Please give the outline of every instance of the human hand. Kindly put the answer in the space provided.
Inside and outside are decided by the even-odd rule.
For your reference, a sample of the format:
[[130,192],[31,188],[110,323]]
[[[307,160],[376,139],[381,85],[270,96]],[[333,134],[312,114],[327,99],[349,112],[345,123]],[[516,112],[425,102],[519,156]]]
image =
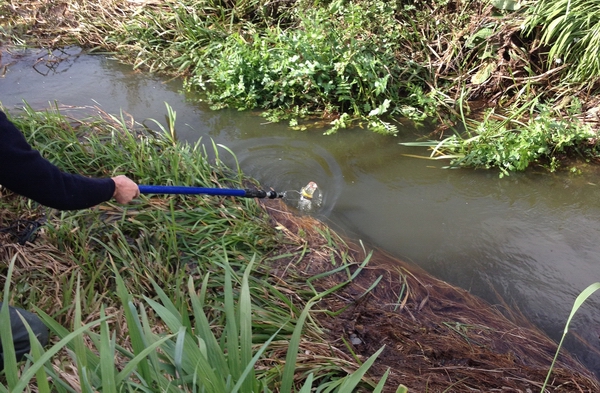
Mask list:
[[115,189],[113,197],[118,203],[125,204],[129,203],[133,199],[139,197],[140,194],[139,189],[137,184],[130,179],[124,175],[119,175],[112,178],[115,184]]

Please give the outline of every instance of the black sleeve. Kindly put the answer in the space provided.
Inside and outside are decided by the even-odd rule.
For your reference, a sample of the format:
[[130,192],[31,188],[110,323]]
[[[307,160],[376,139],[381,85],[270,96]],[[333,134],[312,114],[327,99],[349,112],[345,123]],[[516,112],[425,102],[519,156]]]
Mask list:
[[88,208],[111,199],[115,189],[115,182],[110,178],[90,178],[79,175],[66,173],[45,159],[29,145],[23,135],[13,123],[9,121],[4,113],[0,110],[0,184],[10,190],[16,193],[34,200],[43,205],[62,210],[72,210]]

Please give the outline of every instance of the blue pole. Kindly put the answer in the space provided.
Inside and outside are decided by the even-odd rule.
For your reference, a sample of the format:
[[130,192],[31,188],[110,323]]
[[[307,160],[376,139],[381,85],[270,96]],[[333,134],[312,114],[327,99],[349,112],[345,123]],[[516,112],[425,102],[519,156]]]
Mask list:
[[139,185],[140,194],[180,194],[189,195],[204,194],[211,195],[234,196],[240,196],[242,197],[246,195],[246,191],[241,189],[211,188],[196,187],[176,186],[168,186],[146,185]]
[[169,186],[147,185],[138,185],[141,194],[172,194],[195,195],[200,194],[224,196],[249,197],[268,198],[272,199],[281,197],[283,196],[273,191],[252,190],[219,188],[190,187],[186,186]]

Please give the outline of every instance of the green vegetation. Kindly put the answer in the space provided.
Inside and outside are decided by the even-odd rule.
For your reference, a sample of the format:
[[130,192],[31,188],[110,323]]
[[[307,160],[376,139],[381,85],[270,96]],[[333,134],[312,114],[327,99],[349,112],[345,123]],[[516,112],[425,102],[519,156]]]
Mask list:
[[[466,119],[462,106],[468,106],[468,101],[459,107],[463,132],[457,132],[438,141],[406,144],[416,146],[432,146],[431,158],[451,159],[451,167],[499,168],[501,177],[513,171],[522,171],[535,164],[544,166],[551,171],[557,170],[564,159],[578,158],[588,161],[597,161],[599,157],[598,122],[600,63],[597,52],[600,23],[600,9],[594,2],[568,1],[540,1],[522,11],[524,19],[517,14],[511,14],[512,19],[502,19],[480,29],[467,40],[467,46],[479,49],[478,59],[483,62],[471,80],[473,85],[486,85],[494,72],[504,74],[499,64],[511,65],[505,78],[510,80],[505,93],[497,92],[498,106],[487,110],[477,119]],[[498,29],[506,35],[506,28],[500,29],[500,23],[508,23],[515,27],[522,20],[522,28],[506,37],[512,39],[509,47],[497,45]],[[470,97],[475,90],[467,85],[460,97]],[[498,61],[494,54],[500,50],[508,58]],[[501,4],[512,10],[515,2],[491,2]],[[522,77],[517,65],[521,65],[527,76]]]
[[577,157],[584,160],[592,160],[597,158],[600,152],[596,139],[597,135],[590,125],[581,124],[573,117],[563,119],[555,118],[549,108],[544,108],[534,118],[530,118],[524,122],[494,114],[492,110],[487,112],[483,121],[466,121],[466,132],[447,137],[441,141],[413,142],[401,144],[408,146],[427,146],[432,149],[431,158],[450,160],[450,167],[496,168],[500,169],[500,177],[507,175],[512,171],[523,171],[533,164],[546,166],[551,172],[557,170],[563,157]]
[[583,0],[561,0],[557,1],[544,0],[536,2],[527,12],[525,23],[526,32],[531,34],[534,30],[539,29],[541,33],[540,44],[551,48],[547,53],[546,66],[550,70],[557,64],[567,64],[568,66],[563,77],[563,84],[579,83],[590,89],[597,89],[598,79],[600,75],[600,60],[597,55],[597,49],[600,44],[600,7],[596,3]]
[[[36,310],[57,337],[50,348],[35,347],[31,360],[19,367],[9,359],[0,391],[21,392],[36,378],[38,392],[146,391],[159,392],[309,391],[312,387],[334,392],[350,392],[362,386],[379,391],[384,388],[386,376],[375,384],[365,374],[379,353],[360,362],[336,356],[312,313],[322,311],[314,304],[337,289],[319,292],[304,280],[288,274],[284,288],[271,268],[279,263],[306,259],[306,239],[285,237],[285,232],[272,228],[266,213],[255,200],[212,197],[141,197],[136,204],[124,206],[107,203],[92,209],[72,212],[56,212],[9,193],[0,199],[3,216],[27,217],[29,221],[46,220],[34,243],[23,246],[7,241],[0,250],[10,265],[3,268],[6,276],[4,302]],[[74,123],[57,111],[37,112],[27,107],[25,114],[13,119],[36,148],[67,171],[99,176],[113,175],[126,166],[137,181],[236,187],[252,181],[222,165],[215,145],[216,161],[210,163],[201,144],[183,145],[174,140],[174,127],[157,134],[142,130],[133,123],[113,116]],[[334,271],[358,267],[357,275],[367,261],[355,262],[337,248],[345,244],[330,233],[323,233],[326,259]],[[169,110],[171,126],[176,114]],[[5,325],[0,335],[6,341]]]
[[[101,53],[108,53],[137,68],[184,78],[186,88],[200,93],[215,108],[260,109],[270,121],[288,120],[292,128],[304,129],[319,116],[331,122],[329,134],[358,123],[381,134],[396,134],[396,118],[438,122],[440,130],[455,129],[454,133],[430,135],[435,142],[415,142],[435,148],[431,157],[451,160],[451,166],[499,168],[502,176],[540,163],[555,171],[563,157],[597,158],[598,59],[595,55],[599,10],[587,1],[542,1],[535,3],[430,0],[426,1],[346,0],[246,1],[196,0],[145,2],[113,0],[50,2],[22,0],[0,3],[0,40],[16,46],[57,46],[77,44]],[[347,271],[349,283],[367,263],[350,259],[342,241],[329,232],[319,234],[326,239],[323,249],[309,251],[334,265],[308,280],[297,277],[292,265],[309,257],[305,230],[291,236],[281,227],[272,228],[264,210],[254,201],[203,197],[142,198],[138,204],[126,207],[108,203],[87,211],[58,213],[9,194],[0,199],[0,209],[12,217],[45,222],[39,234],[41,244],[25,249],[13,244],[2,248],[4,259],[13,261],[8,268],[4,299],[29,309],[35,305],[58,339],[50,349],[36,348],[20,371],[10,359],[0,391],[22,392],[35,377],[38,391],[325,391],[383,390],[388,373],[375,383],[364,374],[379,353],[361,360],[346,342],[353,357],[340,357],[317,322],[317,302],[348,283],[344,280],[330,290],[316,289],[311,280]],[[129,119],[114,117],[76,122],[54,112],[38,113],[29,108],[15,120],[35,147],[66,170],[105,177],[125,170],[140,183],[235,187],[252,183],[238,168],[227,168],[218,157],[231,152],[213,145],[214,163],[203,145],[180,145],[176,140],[173,112],[162,135],[138,130]],[[280,262],[287,273],[284,286],[274,267]],[[379,281],[367,284],[370,292]]]
[[[500,142],[506,157],[518,156],[518,164],[498,156],[497,149],[489,149],[486,136],[473,139],[473,131],[497,127],[487,122],[493,112],[527,125],[499,133],[494,139],[513,138],[515,133],[524,133],[517,140],[533,140],[545,126],[534,124],[540,116],[543,122],[563,123],[566,115],[578,134],[586,133],[590,123],[596,133],[600,62],[596,56],[600,11],[594,3],[582,0],[543,1],[532,3],[511,1],[446,1],[404,2],[381,0],[287,1],[251,0],[247,1],[189,0],[174,2],[130,2],[119,0],[98,0],[94,2],[75,0],[58,7],[31,0],[0,8],[4,22],[0,35],[16,43],[63,45],[75,43],[102,52],[110,52],[123,61],[146,70],[184,77],[187,89],[199,92],[216,108],[261,109],[270,121],[288,120],[292,128],[305,129],[311,124],[302,120],[320,117],[330,122],[329,134],[358,123],[378,133],[396,134],[395,118],[406,117],[418,121],[438,122],[440,129],[470,129],[467,133],[438,134],[450,156],[471,156],[452,164],[473,167],[499,167],[502,175],[537,162],[545,143]],[[540,159],[553,161],[548,167],[556,170],[564,154],[551,148]],[[581,151],[583,147],[575,137],[571,145],[562,144],[566,150]],[[567,113],[574,99],[580,109],[574,116]],[[596,158],[594,143],[583,155]],[[548,135],[550,146],[554,136]],[[467,125],[462,114],[470,119]]]

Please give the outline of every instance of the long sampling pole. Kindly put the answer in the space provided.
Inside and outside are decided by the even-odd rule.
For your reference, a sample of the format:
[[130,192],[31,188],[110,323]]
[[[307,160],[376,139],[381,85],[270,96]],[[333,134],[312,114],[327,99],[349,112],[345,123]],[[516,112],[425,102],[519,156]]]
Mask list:
[[285,194],[274,191],[267,191],[255,189],[239,189],[217,188],[192,187],[188,186],[172,186],[150,185],[138,185],[141,194],[171,194],[194,195],[205,194],[205,195],[228,196],[254,198],[266,198],[270,199],[283,198]]

